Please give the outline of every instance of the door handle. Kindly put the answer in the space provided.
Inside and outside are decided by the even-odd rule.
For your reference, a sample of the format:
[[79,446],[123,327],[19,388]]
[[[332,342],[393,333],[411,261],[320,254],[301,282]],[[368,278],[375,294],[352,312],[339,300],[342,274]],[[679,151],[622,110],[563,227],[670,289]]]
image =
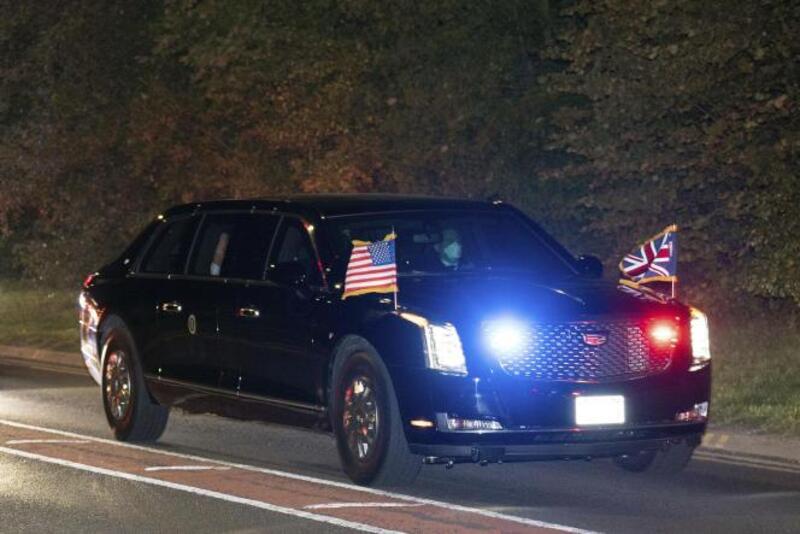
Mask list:
[[237,310],[236,315],[243,318],[257,318],[261,315],[259,309],[251,306],[242,307]]
[[165,302],[159,305],[159,309],[163,312],[170,313],[180,313],[182,310],[182,306],[179,302],[175,301]]

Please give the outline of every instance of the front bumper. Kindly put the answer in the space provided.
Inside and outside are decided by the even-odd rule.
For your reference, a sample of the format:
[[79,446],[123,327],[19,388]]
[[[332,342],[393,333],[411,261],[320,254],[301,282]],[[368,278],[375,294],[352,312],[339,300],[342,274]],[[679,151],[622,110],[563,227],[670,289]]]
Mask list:
[[[709,400],[711,372],[710,366],[694,372],[674,368],[667,372],[638,379],[604,383],[542,382],[523,380],[495,374],[484,376],[450,376],[424,369],[391,369],[407,439],[412,452],[428,457],[430,461],[496,461],[570,459],[615,456],[668,447],[672,443],[686,441],[693,446],[699,443],[706,426],[706,417],[681,419],[680,415]],[[580,427],[575,424],[575,397],[582,395],[623,395],[625,399],[625,423],[620,425]],[[446,417],[498,421],[504,429],[468,431],[447,429]],[[421,420],[433,423],[428,428],[410,424]]]
[[585,430],[581,429],[559,429],[543,431],[523,431],[439,432],[435,443],[410,443],[410,452],[426,457],[429,462],[447,461],[460,462],[481,462],[586,459],[633,454],[646,450],[665,449],[671,445],[684,441],[693,446],[699,445],[706,423],[683,423],[683,424]]

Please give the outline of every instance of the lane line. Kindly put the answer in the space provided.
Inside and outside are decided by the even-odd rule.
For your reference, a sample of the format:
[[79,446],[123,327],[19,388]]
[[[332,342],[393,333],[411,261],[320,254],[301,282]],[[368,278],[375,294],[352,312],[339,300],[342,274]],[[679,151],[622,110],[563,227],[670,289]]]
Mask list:
[[418,503],[403,503],[381,502],[335,502],[331,503],[323,503],[303,506],[304,509],[329,509],[352,508],[392,508],[425,506],[424,504]]
[[597,534],[596,531],[571,527],[559,524],[510,515],[486,509],[470,507],[441,501],[402,494],[304,475],[244,464],[213,459],[122,442],[33,425],[0,419],[0,423],[9,426],[52,433],[71,437],[87,439],[100,443],[140,450],[201,462],[210,462],[220,465],[224,465],[244,470],[262,473],[280,477],[308,482],[355,491],[417,503],[429,505],[448,510],[475,514],[490,518],[513,522],[533,527],[553,529],[576,534]]
[[165,471],[206,471],[212,470],[223,471],[232,469],[226,466],[216,466],[194,465],[176,465],[172,466],[155,466],[145,467],[144,471],[148,472]]
[[219,492],[167,481],[89,465],[0,446],[0,453],[62,466],[93,473],[167,488],[234,503],[253,507],[305,519],[376,534],[402,534],[401,531],[391,530],[314,513],[275,505],[261,501],[240,497]]
[[88,440],[70,439],[18,439],[16,440],[7,440],[5,443],[8,445],[31,444],[87,444],[92,442]]

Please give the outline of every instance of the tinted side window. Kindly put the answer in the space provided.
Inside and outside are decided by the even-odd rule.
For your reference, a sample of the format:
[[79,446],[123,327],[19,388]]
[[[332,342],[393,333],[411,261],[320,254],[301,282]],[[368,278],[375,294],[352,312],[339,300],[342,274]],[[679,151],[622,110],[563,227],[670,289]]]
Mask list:
[[193,239],[197,221],[197,217],[189,217],[171,222],[166,222],[147,254],[141,270],[146,273],[175,274],[183,274],[186,259]]
[[300,220],[290,217],[285,217],[277,238],[274,251],[271,258],[269,268],[269,276],[279,282],[283,282],[287,274],[299,272],[303,274],[310,285],[320,285],[322,281],[316,256],[308,232]]
[[266,259],[277,223],[277,217],[265,214],[210,214],[205,218],[191,263],[190,274],[218,277],[262,280],[266,265]]

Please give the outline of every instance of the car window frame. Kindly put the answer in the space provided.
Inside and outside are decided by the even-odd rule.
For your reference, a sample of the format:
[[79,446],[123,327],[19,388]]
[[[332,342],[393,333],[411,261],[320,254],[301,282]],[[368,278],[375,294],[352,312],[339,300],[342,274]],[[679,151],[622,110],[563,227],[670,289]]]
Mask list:
[[[316,291],[330,291],[327,272],[316,236],[318,226],[301,214],[274,209],[237,209],[205,210],[201,208],[190,214],[182,214],[162,219],[163,224],[179,218],[199,217],[199,221],[195,230],[182,274],[146,273],[141,271],[141,264],[161,230],[157,229],[150,238],[130,275],[136,277],[145,278],[172,279],[207,281],[228,284],[284,286],[268,278],[267,273],[271,256],[272,257],[278,234],[281,229],[284,218],[293,218],[298,220],[305,229],[311,243],[315,261],[320,273],[321,285],[308,284],[310,288]],[[189,262],[193,254],[206,216],[212,214],[264,214],[277,217],[278,219],[270,244],[263,275],[261,280],[218,277],[207,275],[198,275],[188,274]]]
[[[265,275],[269,261],[283,217],[283,215],[271,210],[255,210],[229,209],[227,210],[211,210],[202,212],[202,218],[198,226],[197,231],[186,264],[183,276],[193,279],[214,280],[221,280],[233,282],[244,282],[249,283],[265,281]],[[270,238],[266,256],[260,279],[235,277],[216,276],[190,273],[191,262],[205,223],[208,217],[219,215],[245,215],[256,216],[256,215],[276,217],[275,228]]]
[[320,284],[308,284],[308,287],[317,290],[329,290],[326,267],[319,250],[317,241],[315,238],[316,230],[316,226],[301,215],[293,213],[283,213],[280,221],[277,227],[267,259],[264,276],[264,280],[281,287],[285,287],[285,285],[270,279],[269,276],[269,270],[271,266],[271,261],[278,245],[277,240],[287,219],[292,219],[297,220],[304,229],[310,243],[315,267],[319,275]]
[[[394,215],[402,215],[432,213],[463,213],[488,214],[500,212],[519,220],[543,246],[560,259],[568,269],[578,275],[575,258],[567,248],[544,230],[538,223],[515,207],[505,204],[484,207],[465,209],[460,208],[410,209],[403,209],[375,212],[344,213],[326,217],[322,231],[328,242],[330,259],[326,271],[337,276],[341,274],[342,282],[336,282],[337,289],[343,288],[343,278],[346,272],[347,258],[336,259],[338,253],[333,247],[331,233],[336,222],[352,218],[358,218],[370,216],[383,217],[390,217]],[[420,274],[398,273],[398,278],[420,276]],[[344,271],[339,273],[335,270],[344,266]]]
[[189,220],[197,216],[197,213],[190,213],[186,214],[178,214],[167,218],[160,214],[156,219],[160,224],[147,239],[136,259],[129,274],[135,276],[153,278],[163,278],[170,279],[177,276],[181,276],[186,273],[188,262],[194,248],[200,226],[202,222],[202,218],[198,220],[194,229],[190,245],[183,263],[183,268],[180,273],[164,273],[148,272],[144,271],[144,264],[149,257],[154,247],[164,232],[172,225],[182,220]]

